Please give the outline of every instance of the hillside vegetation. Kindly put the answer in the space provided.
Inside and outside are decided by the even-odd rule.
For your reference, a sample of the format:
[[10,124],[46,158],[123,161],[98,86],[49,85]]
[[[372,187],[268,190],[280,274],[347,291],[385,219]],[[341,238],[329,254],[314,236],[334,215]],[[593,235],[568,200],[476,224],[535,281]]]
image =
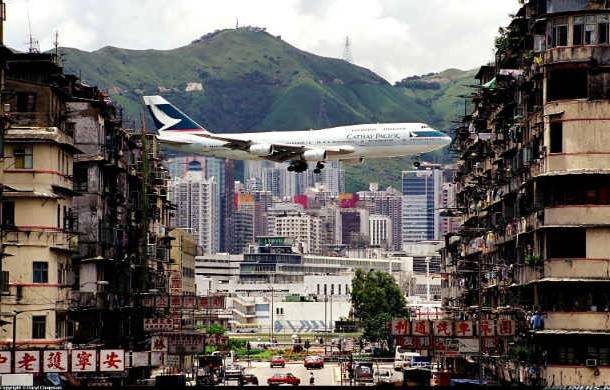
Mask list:
[[[66,71],[81,75],[82,79],[109,92],[113,100],[124,108],[124,116],[129,121],[136,122],[143,107],[141,96],[151,94],[161,94],[211,131],[222,133],[271,130],[296,130],[372,122],[401,122],[418,121],[425,122],[444,130],[463,108],[459,95],[464,93],[463,80],[472,76],[472,72],[450,70],[434,75],[427,75],[423,79],[439,83],[438,89],[423,89],[416,86],[394,86],[368,69],[337,59],[322,57],[302,51],[258,28],[241,28],[219,31],[206,35],[185,46],[170,50],[132,50],[109,47],[90,52],[69,48],[61,48]],[[378,181],[382,186],[399,184],[401,170],[410,168],[409,159],[388,159],[368,162],[365,166],[347,167],[347,190],[358,190],[366,188],[371,180]],[[441,154],[434,159],[444,159]]]

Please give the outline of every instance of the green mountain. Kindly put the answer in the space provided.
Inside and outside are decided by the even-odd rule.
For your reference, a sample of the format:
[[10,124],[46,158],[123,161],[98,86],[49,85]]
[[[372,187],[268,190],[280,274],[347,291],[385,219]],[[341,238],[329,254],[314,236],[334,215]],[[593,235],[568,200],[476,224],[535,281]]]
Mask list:
[[[300,50],[260,28],[244,28],[218,31],[204,36],[183,47],[170,50],[131,50],[109,47],[90,52],[69,48],[61,48],[66,71],[80,75],[83,80],[108,91],[112,99],[123,107],[125,119],[137,122],[142,108],[142,95],[161,94],[211,131],[222,133],[247,131],[308,129],[358,123],[418,121],[445,126],[454,116],[457,107],[453,93],[460,89],[459,81],[464,72],[453,70],[440,73],[444,87],[436,91],[391,85],[385,80],[369,70],[338,59],[321,57]],[[364,166],[347,167],[347,190],[358,190],[367,188],[369,180],[378,181],[382,186],[399,184],[400,171],[409,167],[408,159],[387,159],[367,162]]]

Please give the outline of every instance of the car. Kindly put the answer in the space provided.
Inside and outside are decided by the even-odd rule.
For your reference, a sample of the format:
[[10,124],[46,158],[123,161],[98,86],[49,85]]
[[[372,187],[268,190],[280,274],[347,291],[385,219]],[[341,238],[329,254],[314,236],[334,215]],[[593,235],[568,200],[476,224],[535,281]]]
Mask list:
[[242,376],[242,384],[251,384],[257,386],[258,386],[259,382],[257,377],[253,374],[249,373],[247,373]]
[[392,381],[392,374],[389,370],[385,370],[381,370],[375,371],[374,376],[377,383],[391,383]]
[[373,382],[374,378],[373,374],[374,374],[373,366],[371,362],[355,362],[355,378],[356,382]]
[[314,356],[309,356],[305,357],[304,362],[304,367],[307,369],[320,368],[320,369],[324,368],[324,360],[321,356],[313,355]]
[[282,384],[287,384],[297,386],[300,384],[300,379],[292,374],[290,373],[283,373],[279,374],[275,374],[271,377],[267,379],[267,384],[270,386],[276,386]]
[[286,363],[284,358],[282,356],[278,355],[275,356],[274,355],[270,361],[270,367],[280,367],[284,368]]
[[224,376],[226,380],[241,380],[241,379],[243,375],[244,368],[238,365],[230,365],[226,367],[225,371]]

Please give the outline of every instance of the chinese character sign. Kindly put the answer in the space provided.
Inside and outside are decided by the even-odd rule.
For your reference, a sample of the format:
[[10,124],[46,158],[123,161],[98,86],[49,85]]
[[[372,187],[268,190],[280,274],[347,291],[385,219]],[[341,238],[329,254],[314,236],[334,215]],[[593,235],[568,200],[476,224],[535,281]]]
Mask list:
[[11,352],[9,351],[0,351],[0,374],[9,373],[11,373]]
[[141,367],[148,366],[149,360],[149,353],[147,352],[132,352],[131,355],[131,367]]
[[455,332],[457,336],[461,337],[472,336],[474,335],[473,328],[473,322],[471,321],[456,321],[455,324]]
[[514,324],[513,320],[507,319],[499,319],[497,325],[497,331],[498,335],[503,336],[510,336],[515,334],[515,331]]
[[167,351],[168,346],[167,339],[166,337],[162,336],[153,336],[151,340],[151,351],[156,351],[163,352]]
[[428,320],[417,320],[412,322],[412,334],[415,336],[428,336],[430,332],[430,324]]
[[92,372],[96,371],[97,361],[97,350],[71,350],[72,357],[71,362],[72,372]]
[[68,351],[64,350],[49,350],[43,352],[43,372],[68,372]]
[[151,366],[159,366],[163,365],[164,361],[164,353],[162,352],[151,352]]
[[439,320],[433,322],[433,331],[435,336],[439,336],[444,337],[450,336],[454,333],[453,332],[452,322],[447,320]]
[[391,326],[391,334],[394,335],[400,335],[398,336],[408,335],[410,330],[410,324],[408,320],[404,319],[397,319],[392,321]]
[[106,350],[102,349],[104,350],[100,350],[100,371],[124,371],[125,364],[124,363],[124,350]]
[[15,373],[36,373],[40,372],[40,355],[39,351],[15,351]]
[[478,334],[485,337],[490,336],[494,336],[495,334],[495,322],[492,320],[480,320],[478,324]]

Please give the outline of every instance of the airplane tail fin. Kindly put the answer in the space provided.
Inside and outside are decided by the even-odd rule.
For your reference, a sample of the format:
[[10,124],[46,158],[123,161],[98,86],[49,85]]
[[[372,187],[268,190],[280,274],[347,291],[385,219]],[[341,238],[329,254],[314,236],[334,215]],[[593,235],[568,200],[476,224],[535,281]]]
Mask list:
[[199,132],[208,133],[208,131],[177,108],[161,96],[156,95],[154,96],[143,96],[143,99],[151,114],[158,131],[161,132],[179,131],[186,132]]

